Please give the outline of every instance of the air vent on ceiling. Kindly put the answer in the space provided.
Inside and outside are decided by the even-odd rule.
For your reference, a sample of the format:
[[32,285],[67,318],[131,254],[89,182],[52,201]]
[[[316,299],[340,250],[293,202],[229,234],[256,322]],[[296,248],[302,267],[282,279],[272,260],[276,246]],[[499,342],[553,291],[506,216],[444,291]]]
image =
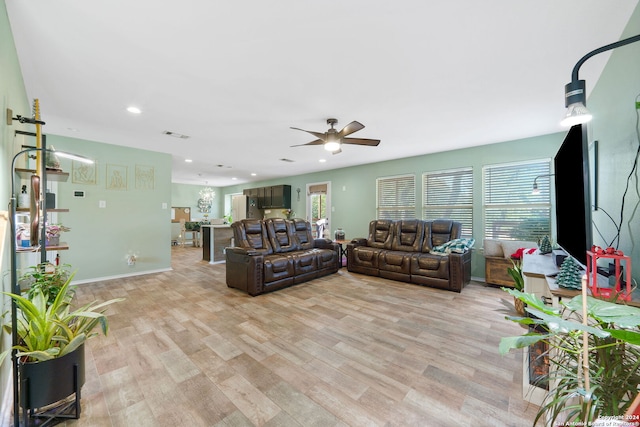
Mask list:
[[295,161],[290,159],[284,158],[280,158],[282,159],[278,159],[284,162],[289,162],[291,163]]
[[182,139],[188,139],[189,137],[190,136],[186,135],[170,131],[163,131],[162,133],[169,136]]

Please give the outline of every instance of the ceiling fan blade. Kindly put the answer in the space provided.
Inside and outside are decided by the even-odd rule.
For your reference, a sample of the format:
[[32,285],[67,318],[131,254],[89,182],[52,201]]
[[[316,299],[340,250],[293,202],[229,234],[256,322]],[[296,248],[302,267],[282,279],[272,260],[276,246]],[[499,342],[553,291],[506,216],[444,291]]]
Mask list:
[[379,145],[381,141],[379,140],[374,139],[356,138],[344,138],[341,143],[348,144],[360,145],[371,146],[377,146]]
[[314,135],[315,137],[320,139],[323,140],[326,138],[325,133],[323,133],[311,131],[306,130],[294,127],[290,127],[291,129],[298,130]]
[[323,145],[325,142],[323,140],[319,139],[312,141],[305,144],[301,144],[289,146],[292,147],[302,146],[309,145]]
[[351,134],[364,128],[365,126],[360,123],[356,121],[353,121],[347,125],[341,130],[339,131],[338,136],[341,138]]

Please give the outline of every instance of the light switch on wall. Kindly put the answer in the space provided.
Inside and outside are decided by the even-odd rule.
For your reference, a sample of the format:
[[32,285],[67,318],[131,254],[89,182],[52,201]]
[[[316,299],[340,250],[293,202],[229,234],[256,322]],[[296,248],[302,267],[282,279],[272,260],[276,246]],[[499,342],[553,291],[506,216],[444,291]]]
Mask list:
[[106,201],[102,200],[100,200],[99,203],[99,208],[106,208]]

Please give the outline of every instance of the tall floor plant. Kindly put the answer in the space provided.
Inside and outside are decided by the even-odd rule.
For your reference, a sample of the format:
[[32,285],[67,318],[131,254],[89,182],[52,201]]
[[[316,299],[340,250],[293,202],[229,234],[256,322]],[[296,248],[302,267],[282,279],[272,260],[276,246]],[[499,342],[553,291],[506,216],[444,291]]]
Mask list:
[[[523,317],[507,316],[508,320],[524,325],[538,325],[537,331],[532,329],[521,336],[502,338],[499,349],[503,355],[513,349],[524,348],[541,341],[548,344],[548,352],[543,357],[548,357],[550,368],[547,377],[549,381],[549,391],[535,418],[534,425],[541,419],[545,419],[555,425],[559,422],[588,424],[602,416],[622,416],[631,404],[638,393],[640,382],[640,308],[612,303],[590,297],[586,298],[586,323],[582,315],[583,297],[578,295],[562,305],[560,310],[545,305],[542,300],[531,294],[504,288],[507,292],[527,304],[526,311],[530,316]],[[587,351],[583,352],[583,332],[588,334]],[[585,388],[585,377],[589,379]]]

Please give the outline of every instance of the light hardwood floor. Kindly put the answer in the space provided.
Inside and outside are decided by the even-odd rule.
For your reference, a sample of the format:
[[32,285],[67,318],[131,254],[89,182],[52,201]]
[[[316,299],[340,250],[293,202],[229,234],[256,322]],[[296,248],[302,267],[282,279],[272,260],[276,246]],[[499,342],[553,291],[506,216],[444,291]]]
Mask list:
[[65,422],[67,426],[299,426],[531,426],[537,408],[521,399],[521,352],[501,357],[497,350],[500,337],[522,333],[520,327],[505,320],[500,299],[510,300],[503,291],[472,282],[461,294],[349,273],[345,268],[333,275],[255,298],[225,286],[225,264],[212,266],[201,260],[201,249],[173,247],[173,271],[78,286],[79,302],[125,296],[126,300],[110,310],[110,336],[92,339],[87,346],[87,381],[82,391],[82,419]]

